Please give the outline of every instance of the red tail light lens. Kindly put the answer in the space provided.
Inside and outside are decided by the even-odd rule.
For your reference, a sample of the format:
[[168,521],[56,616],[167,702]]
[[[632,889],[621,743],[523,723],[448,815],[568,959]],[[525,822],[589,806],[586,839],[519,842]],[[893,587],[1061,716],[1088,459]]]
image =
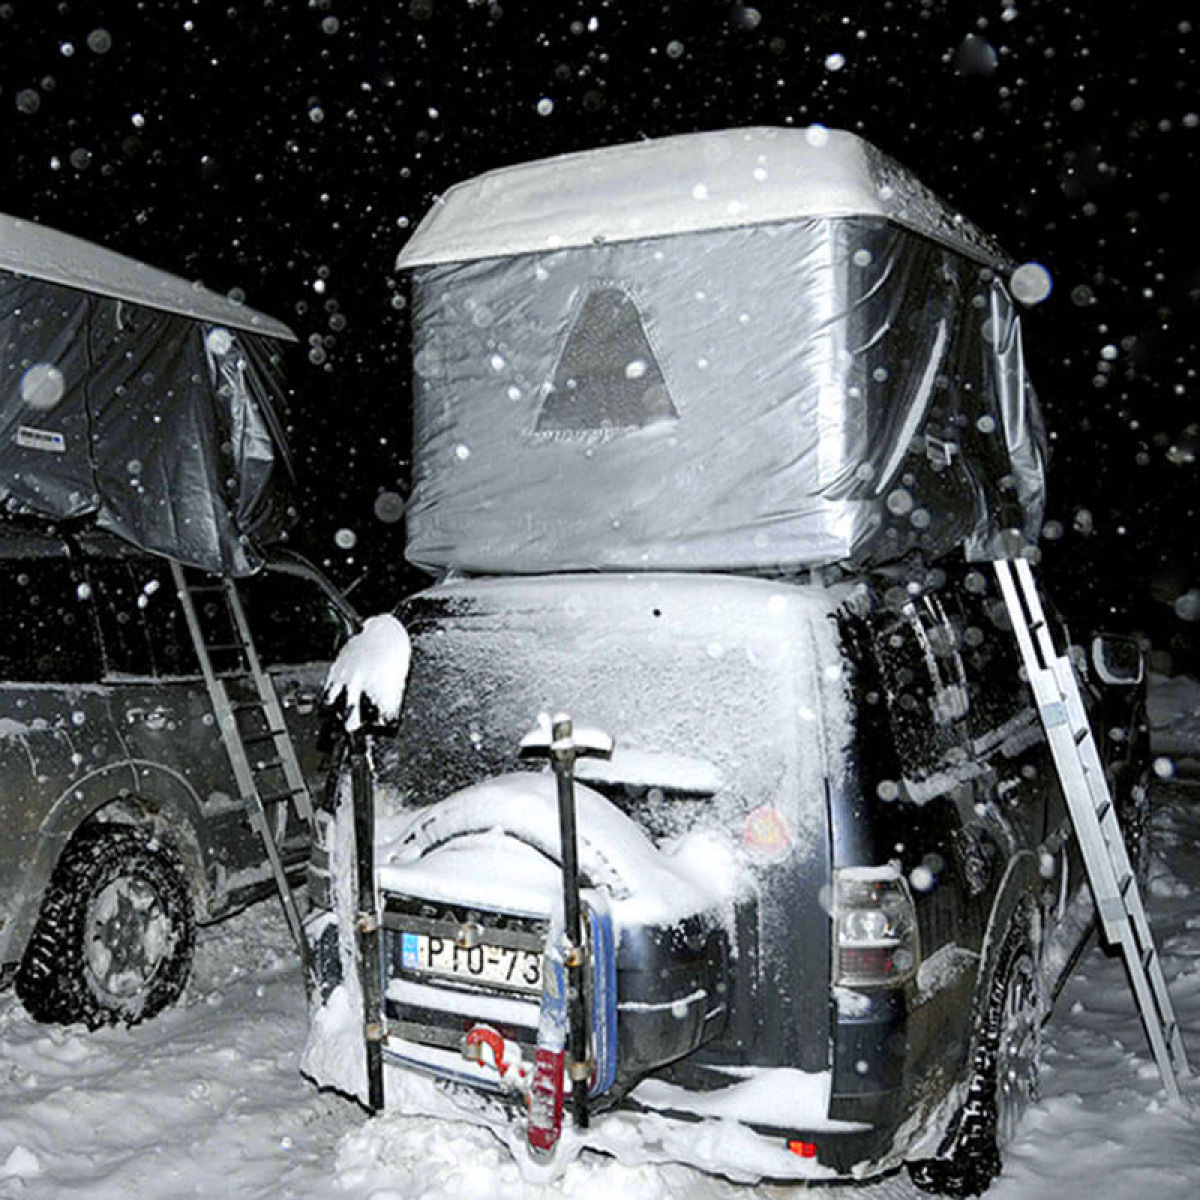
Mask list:
[[834,984],[853,987],[898,985],[913,977],[919,964],[917,926],[914,902],[904,877],[893,867],[875,868],[843,868],[834,872],[834,899],[832,915],[834,926]]

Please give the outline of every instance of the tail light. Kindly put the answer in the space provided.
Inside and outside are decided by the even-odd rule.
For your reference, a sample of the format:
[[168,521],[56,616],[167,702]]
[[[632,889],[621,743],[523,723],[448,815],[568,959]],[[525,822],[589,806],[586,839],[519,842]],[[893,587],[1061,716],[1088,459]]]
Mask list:
[[894,867],[877,868],[844,868],[835,870],[833,896],[834,950],[833,978],[834,984],[855,987],[900,985],[913,977],[920,962],[915,908],[911,893],[902,875]]

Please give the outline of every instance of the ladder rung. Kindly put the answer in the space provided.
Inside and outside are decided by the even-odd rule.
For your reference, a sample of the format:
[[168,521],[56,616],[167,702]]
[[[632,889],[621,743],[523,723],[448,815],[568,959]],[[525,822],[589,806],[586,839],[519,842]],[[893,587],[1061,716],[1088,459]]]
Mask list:
[[229,706],[232,712],[241,712],[253,710],[263,711],[267,707],[261,699],[231,702]]
[[247,746],[261,744],[274,740],[288,731],[286,730],[272,728],[256,733],[242,735],[242,743]]
[[236,641],[231,643],[212,643],[207,645],[206,648],[210,654],[238,650],[244,653],[248,650],[247,643],[240,641]]
[[192,595],[223,593],[225,589],[221,584],[187,584],[187,592]]
[[1112,804],[1111,800],[1104,800],[1095,810],[1098,823],[1103,823],[1106,818],[1112,810]]
[[295,788],[286,790],[281,792],[264,795],[260,795],[259,799],[264,804],[273,803],[285,800],[289,800],[297,796],[304,794],[305,788]]
[[1126,898],[1135,881],[1135,876],[1131,873],[1125,876],[1118,884],[1118,890],[1123,900]]
[[269,759],[256,761],[251,764],[254,771],[264,773],[283,768],[285,765],[283,758],[278,757]]
[[1089,727],[1083,726],[1074,732],[1074,740],[1076,745],[1082,745],[1089,737],[1091,732]]
[[1141,958],[1141,964],[1144,971],[1148,970],[1158,955],[1152,942],[1143,951]]

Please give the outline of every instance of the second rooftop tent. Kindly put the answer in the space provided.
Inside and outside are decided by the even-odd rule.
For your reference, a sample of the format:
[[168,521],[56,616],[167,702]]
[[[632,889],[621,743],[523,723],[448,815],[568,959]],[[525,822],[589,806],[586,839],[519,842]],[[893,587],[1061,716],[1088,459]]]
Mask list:
[[204,289],[80,239],[0,214],[0,505],[8,516],[94,524],[147,551],[229,576],[251,574],[262,562],[259,548],[278,538],[290,522],[294,478],[283,431],[285,393],[279,366],[280,350],[296,337],[285,325]]

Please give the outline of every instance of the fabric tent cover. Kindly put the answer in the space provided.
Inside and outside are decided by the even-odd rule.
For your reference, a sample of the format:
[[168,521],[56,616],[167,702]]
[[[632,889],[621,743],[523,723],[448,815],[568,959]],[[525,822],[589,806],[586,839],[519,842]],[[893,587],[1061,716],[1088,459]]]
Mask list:
[[878,215],[798,219],[417,267],[414,272],[414,488],[409,507],[409,559],[428,570],[495,574],[595,570],[793,571],[836,563],[856,568],[897,560],[916,549],[934,558],[960,546],[974,559],[1006,555],[1037,537],[1044,503],[1041,419],[1024,368],[1019,320],[996,268]]
[[261,335],[0,269],[0,505],[6,514],[50,520],[88,519],[145,550],[212,571],[235,575],[250,574],[262,564],[258,547],[277,538],[288,525],[292,483],[276,407],[283,395],[270,359],[275,334]]
[[287,325],[198,285],[60,231],[0,213],[0,514],[52,521],[89,520],[143,549],[216,572],[244,576],[262,565],[258,547],[277,538],[291,521],[292,476],[281,421],[284,394],[273,359],[275,344],[296,340]]

